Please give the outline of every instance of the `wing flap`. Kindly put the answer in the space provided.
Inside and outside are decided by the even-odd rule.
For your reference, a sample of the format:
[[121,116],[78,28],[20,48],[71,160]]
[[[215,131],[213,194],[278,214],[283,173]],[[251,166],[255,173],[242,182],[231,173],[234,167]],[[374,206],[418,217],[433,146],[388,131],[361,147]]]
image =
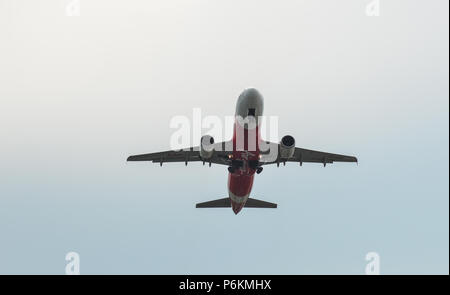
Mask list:
[[[175,162],[193,162],[204,161],[200,155],[199,148],[198,146],[196,147],[192,147],[177,151],[173,150],[161,152],[151,153],[136,155],[129,156],[126,161],[148,161],[156,163]],[[225,148],[229,147],[229,142],[221,142],[216,144],[214,149],[213,156],[209,159],[205,160],[205,162],[210,162],[216,164],[226,165],[230,165],[231,160],[227,157],[232,153],[232,149],[228,150]]]
[[268,148],[262,155],[261,162],[260,160],[261,165],[265,165],[277,163],[288,162],[311,163],[320,163],[325,164],[337,162],[358,162],[357,157],[338,154],[324,152],[312,150],[301,148],[296,147],[293,156],[290,158],[280,158],[280,154],[278,152],[279,148],[279,144],[275,143],[265,143]]
[[339,162],[357,162],[357,158],[353,156],[349,156],[345,155],[323,152],[311,150],[300,148],[296,148],[295,150],[293,159],[288,161],[294,161],[298,162],[301,160],[304,162],[322,163],[324,162],[328,163]]

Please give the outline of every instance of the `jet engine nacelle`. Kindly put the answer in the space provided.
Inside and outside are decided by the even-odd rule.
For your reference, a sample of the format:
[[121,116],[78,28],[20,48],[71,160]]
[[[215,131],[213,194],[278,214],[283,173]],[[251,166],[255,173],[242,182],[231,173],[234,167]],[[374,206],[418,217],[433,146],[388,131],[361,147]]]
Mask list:
[[214,139],[212,136],[208,135],[204,135],[203,137],[202,135],[200,146],[200,155],[202,159],[210,159],[212,156],[214,152]]
[[295,140],[292,136],[288,135],[286,135],[281,139],[280,146],[280,158],[285,159],[291,158],[294,154],[295,150]]

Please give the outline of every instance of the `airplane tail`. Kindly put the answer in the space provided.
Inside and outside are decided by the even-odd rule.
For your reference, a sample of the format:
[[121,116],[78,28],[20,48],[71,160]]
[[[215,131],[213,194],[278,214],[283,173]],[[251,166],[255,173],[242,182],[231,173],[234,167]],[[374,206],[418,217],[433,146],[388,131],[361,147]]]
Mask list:
[[[224,199],[219,199],[196,204],[196,208],[230,208],[231,206],[231,202],[229,198],[222,198]],[[264,201],[251,198],[248,198],[244,206],[244,207],[251,208],[277,208],[277,204]]]

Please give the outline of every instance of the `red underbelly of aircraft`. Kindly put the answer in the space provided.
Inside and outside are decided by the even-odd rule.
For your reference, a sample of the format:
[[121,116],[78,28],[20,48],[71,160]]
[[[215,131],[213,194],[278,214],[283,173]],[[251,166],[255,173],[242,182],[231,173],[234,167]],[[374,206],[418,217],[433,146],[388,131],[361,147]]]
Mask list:
[[254,178],[254,174],[249,174],[249,175],[234,173],[229,173],[228,181],[228,185],[230,192],[232,192],[234,196],[240,197],[244,197],[249,195],[251,191],[253,183]]
[[[244,206],[251,192],[255,171],[255,167],[250,167],[249,161],[259,161],[259,146],[258,141],[259,139],[258,128],[252,129],[251,130],[245,129],[236,122],[233,139],[233,159],[236,160],[242,161],[243,165],[233,173],[229,173],[228,180],[229,197],[230,197],[232,209],[237,214]],[[241,134],[240,138],[245,142],[239,144],[238,138],[240,133]],[[237,128],[241,128],[238,131]]]

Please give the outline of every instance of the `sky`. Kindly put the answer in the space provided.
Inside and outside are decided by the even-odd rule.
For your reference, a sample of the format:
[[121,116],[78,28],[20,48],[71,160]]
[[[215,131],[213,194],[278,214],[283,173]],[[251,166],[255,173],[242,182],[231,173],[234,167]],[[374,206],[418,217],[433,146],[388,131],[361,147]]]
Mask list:
[[[449,46],[449,2],[445,0],[380,0],[379,16],[366,15],[367,0],[239,1],[79,0],[79,11],[67,10],[74,0],[0,0],[0,274],[65,274],[67,252],[79,253],[81,274],[365,274],[367,252],[379,253],[381,274],[449,274]],[[227,197],[227,167],[177,164],[126,163],[128,155],[168,150],[174,129],[169,128],[173,116],[192,116],[193,108],[201,108],[202,115],[233,116],[238,95],[247,87],[256,87],[264,95],[266,116],[279,116],[279,135],[293,135],[298,147],[357,156],[360,164],[336,163],[327,166],[289,163],[284,167],[268,166],[255,180],[251,197],[279,204],[276,210],[245,209],[236,216],[231,209],[195,210],[195,203]]]

